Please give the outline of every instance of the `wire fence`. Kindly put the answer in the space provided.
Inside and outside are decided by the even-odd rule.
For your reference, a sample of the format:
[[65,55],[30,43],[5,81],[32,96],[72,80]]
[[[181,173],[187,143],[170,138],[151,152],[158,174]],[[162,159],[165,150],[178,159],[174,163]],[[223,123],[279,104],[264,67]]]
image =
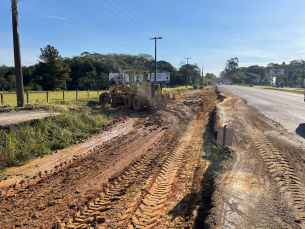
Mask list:
[[[94,91],[87,90],[85,91],[81,91],[77,90],[75,91],[37,91],[25,92],[24,94],[24,98],[25,104],[51,103],[62,101],[69,101],[85,99],[91,98],[98,97],[101,92],[105,92],[100,90]],[[0,91],[0,106],[9,106],[7,105],[16,106],[17,104],[17,96],[16,92],[14,93],[2,91]]]

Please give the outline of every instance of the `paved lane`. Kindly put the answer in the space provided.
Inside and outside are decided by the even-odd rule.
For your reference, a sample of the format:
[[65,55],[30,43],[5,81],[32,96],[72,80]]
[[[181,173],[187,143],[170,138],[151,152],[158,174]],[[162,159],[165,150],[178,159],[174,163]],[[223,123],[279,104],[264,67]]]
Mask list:
[[303,139],[298,139],[303,141],[305,137],[305,107],[304,98],[303,94],[272,90],[265,89],[254,87],[248,87],[224,85],[219,85],[218,87],[220,92],[229,93],[236,95],[246,100],[250,106],[257,109],[266,116],[271,119],[281,124],[287,131],[291,133],[295,133]]

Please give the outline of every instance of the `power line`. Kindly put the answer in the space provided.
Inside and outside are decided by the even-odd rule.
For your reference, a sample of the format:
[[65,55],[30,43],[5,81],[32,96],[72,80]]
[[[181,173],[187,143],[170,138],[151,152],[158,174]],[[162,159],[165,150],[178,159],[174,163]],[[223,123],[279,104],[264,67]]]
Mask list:
[[91,0],[94,2],[104,9],[111,13],[112,14],[113,14],[118,18],[125,22],[127,24],[135,29],[144,35],[148,37],[149,37],[148,35],[143,32],[132,25],[122,18],[112,12],[105,7],[103,6],[95,0]]
[[[134,14],[121,4],[118,1],[114,0],[115,2],[128,12],[132,15],[137,19],[143,23],[145,25],[152,31],[155,33],[160,35],[160,33],[159,33],[151,27],[138,17]],[[171,46],[177,50],[182,54],[184,55],[182,56],[187,56],[187,55],[172,44],[165,38],[164,37],[165,42],[166,42]],[[132,20],[134,21],[133,18]],[[105,1],[107,0],[103,0]]]
[[118,37],[114,35],[108,33],[99,29],[86,24],[70,18],[66,18],[68,17],[62,15],[46,9],[41,7],[27,2],[23,0],[19,0],[34,7],[38,8],[53,14],[57,15],[61,17],[63,17],[69,20],[82,25],[95,30],[105,34],[112,37],[119,39],[132,44],[135,46],[141,47],[147,50],[152,50],[146,47],[129,41],[120,37]]
[[160,43],[161,46],[170,51],[178,55],[183,58],[185,56],[183,56],[176,52],[169,49],[165,46]]
[[183,52],[181,51],[172,44],[165,38],[164,39],[165,41],[174,48],[176,48],[176,50],[177,50],[182,54],[185,56],[188,56]]
[[[106,0],[103,0],[107,3],[120,12],[126,16],[139,25],[143,28],[146,29],[138,23],[133,19],[119,9],[110,3]],[[138,31],[147,36],[147,34],[146,34],[129,23],[115,14],[114,15],[119,18],[126,23]],[[113,14],[113,12],[112,12],[103,6],[95,0],[91,0],[109,12]],[[165,45],[159,44],[168,50],[183,57],[183,56],[176,52],[169,49],[164,46]],[[125,7],[124,9],[126,9]],[[130,12],[129,10],[128,12]]]
[[118,2],[115,0],[114,1],[128,12],[140,21],[149,28],[150,28],[153,32],[158,34],[158,32],[157,32],[144,22],[140,19],[134,14],[122,5]]
[[127,14],[126,14],[122,11],[110,3],[106,0],[104,0],[104,1],[120,12],[133,21],[148,32],[150,33],[152,33],[140,24]]

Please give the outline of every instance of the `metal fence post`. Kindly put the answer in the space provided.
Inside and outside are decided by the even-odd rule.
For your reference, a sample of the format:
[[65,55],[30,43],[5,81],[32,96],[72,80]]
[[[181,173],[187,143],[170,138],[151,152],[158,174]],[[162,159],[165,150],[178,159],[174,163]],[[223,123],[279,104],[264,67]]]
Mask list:
[[26,94],[27,104],[29,104],[29,92],[27,90]]
[[87,96],[89,99],[89,90],[88,88]]
[[98,87],[97,95],[99,95],[99,89]]
[[63,101],[65,101],[65,91],[63,89]]
[[1,93],[1,105],[4,106],[4,100],[3,93]]
[[76,89],[76,100],[78,100],[78,89]]
[[46,94],[47,98],[47,103],[49,103],[49,92],[47,90]]

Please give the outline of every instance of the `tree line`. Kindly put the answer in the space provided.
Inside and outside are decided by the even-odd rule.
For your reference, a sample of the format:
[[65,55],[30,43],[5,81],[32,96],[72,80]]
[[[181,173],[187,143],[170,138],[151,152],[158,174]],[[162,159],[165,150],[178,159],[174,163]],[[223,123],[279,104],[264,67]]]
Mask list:
[[[26,91],[55,90],[89,90],[106,89],[109,85],[109,80],[108,73],[119,73],[127,69],[144,69],[154,73],[154,58],[148,54],[140,54],[136,55],[112,53],[108,54],[104,54],[84,52],[77,56],[71,57],[62,57],[54,46],[49,45],[40,49],[39,62],[31,66],[22,66],[24,87]],[[178,69],[174,67],[167,61],[162,60],[157,62],[158,72],[170,72],[170,81],[169,86],[174,86],[185,85],[188,71],[188,85],[197,85],[201,84],[201,72],[197,64],[182,64]],[[15,90],[16,85],[15,78],[15,71],[14,67],[10,67],[3,65],[0,68],[0,90]],[[215,82],[217,77],[213,74],[207,73],[203,83]]]
[[226,61],[225,69],[220,73],[220,78],[221,82],[226,83],[244,83],[251,84],[255,83],[258,84],[269,84],[268,79],[273,76],[270,76],[270,70],[276,67],[281,68],[279,69],[284,69],[284,76],[278,76],[278,82],[290,86],[298,86],[303,87],[305,83],[303,83],[305,76],[304,77],[305,64],[305,60],[293,60],[288,63],[284,62],[280,64],[274,63],[270,63],[265,66],[254,65],[247,67],[238,67],[239,60],[236,56]]

